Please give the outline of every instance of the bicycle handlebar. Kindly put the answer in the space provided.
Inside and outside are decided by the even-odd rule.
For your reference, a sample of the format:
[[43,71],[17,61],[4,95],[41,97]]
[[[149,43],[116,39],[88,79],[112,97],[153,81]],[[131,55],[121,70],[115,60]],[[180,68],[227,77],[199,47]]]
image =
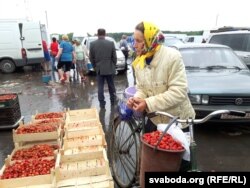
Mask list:
[[[201,119],[191,119],[193,118],[185,119],[177,119],[176,121],[180,123],[187,123],[187,124],[191,123],[196,124],[200,124],[206,122],[212,118],[213,117],[217,115],[227,114],[237,116],[243,117],[247,114],[243,111],[227,110],[217,110],[213,112],[212,112],[203,118]],[[154,112],[149,113],[146,115],[149,119],[150,118],[160,115],[166,116],[172,119],[174,116],[166,112],[156,111]]]

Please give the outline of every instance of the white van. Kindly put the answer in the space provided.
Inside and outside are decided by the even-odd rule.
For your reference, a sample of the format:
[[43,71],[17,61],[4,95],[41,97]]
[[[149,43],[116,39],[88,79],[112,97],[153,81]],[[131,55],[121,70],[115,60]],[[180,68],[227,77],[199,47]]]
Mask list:
[[240,30],[242,31],[233,31],[223,32],[211,34],[206,43],[221,44],[231,47],[234,51],[243,61],[249,68],[250,66],[250,31],[246,31]]
[[41,26],[39,22],[35,22],[12,20],[0,20],[0,69],[5,73],[11,73],[15,71],[16,67],[22,67],[28,65],[40,64],[44,59],[44,55],[43,51],[42,42]]

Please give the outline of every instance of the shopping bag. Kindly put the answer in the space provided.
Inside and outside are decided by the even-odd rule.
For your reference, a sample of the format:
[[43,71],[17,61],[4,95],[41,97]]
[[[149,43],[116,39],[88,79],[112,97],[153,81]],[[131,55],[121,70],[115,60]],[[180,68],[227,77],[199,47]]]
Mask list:
[[[182,145],[185,149],[185,151],[183,157],[184,160],[190,161],[190,154],[189,143],[188,139],[186,135],[178,125],[174,124],[168,129],[167,133],[171,135],[173,138],[175,140],[181,143]],[[158,124],[157,126],[157,130],[163,132],[166,128],[169,125],[167,124]]]

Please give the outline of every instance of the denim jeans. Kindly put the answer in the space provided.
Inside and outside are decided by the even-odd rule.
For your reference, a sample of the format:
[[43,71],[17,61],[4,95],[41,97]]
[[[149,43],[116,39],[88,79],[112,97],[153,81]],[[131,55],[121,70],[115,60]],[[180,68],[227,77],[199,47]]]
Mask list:
[[114,83],[114,75],[97,75],[98,91],[98,98],[100,105],[100,107],[104,108],[106,103],[104,95],[104,84],[105,80],[107,81],[110,97],[111,104],[114,104],[116,100],[116,91]]
[[54,56],[51,56],[52,70],[56,69],[55,62],[56,60]]

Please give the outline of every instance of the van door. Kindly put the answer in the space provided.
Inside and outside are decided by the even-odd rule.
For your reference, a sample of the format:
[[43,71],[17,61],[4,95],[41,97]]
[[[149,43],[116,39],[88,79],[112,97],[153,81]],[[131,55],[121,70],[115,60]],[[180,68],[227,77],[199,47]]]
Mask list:
[[44,55],[42,45],[42,40],[40,24],[39,22],[24,22],[23,25],[22,31],[24,39],[23,42],[23,47],[26,51],[27,55],[27,64],[39,64],[44,61]]

